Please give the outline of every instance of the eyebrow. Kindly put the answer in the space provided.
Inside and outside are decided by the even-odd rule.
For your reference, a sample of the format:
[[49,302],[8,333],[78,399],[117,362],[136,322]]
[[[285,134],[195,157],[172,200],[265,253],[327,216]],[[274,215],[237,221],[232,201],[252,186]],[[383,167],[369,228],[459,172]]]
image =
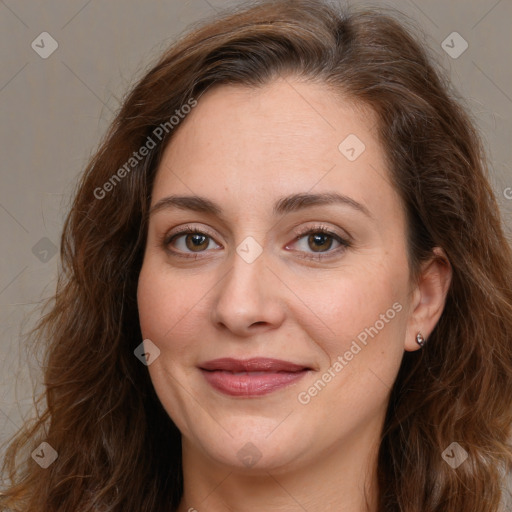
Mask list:
[[[366,215],[371,218],[374,218],[366,207],[348,196],[337,193],[321,193],[317,194],[305,193],[296,193],[279,199],[274,205],[273,210],[273,215],[281,215],[310,207],[317,206],[337,204],[349,207]],[[189,210],[214,215],[219,217],[223,217],[223,211],[221,207],[209,199],[197,195],[185,196],[174,195],[160,199],[149,211],[150,216],[159,211],[166,209],[175,208]]]

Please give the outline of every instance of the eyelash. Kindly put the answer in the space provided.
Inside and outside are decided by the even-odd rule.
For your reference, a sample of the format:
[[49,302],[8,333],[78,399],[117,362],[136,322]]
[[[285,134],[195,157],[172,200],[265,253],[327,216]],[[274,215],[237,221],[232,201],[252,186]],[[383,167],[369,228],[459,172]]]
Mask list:
[[[297,233],[294,241],[298,241],[307,235],[316,234],[320,233],[327,235],[339,243],[341,245],[336,249],[327,251],[323,253],[318,253],[307,256],[299,256],[305,259],[316,260],[320,260],[328,258],[351,247],[351,243],[334,232],[325,226],[320,225],[318,226],[305,228]],[[197,234],[204,235],[213,240],[214,237],[206,230],[198,228],[194,226],[184,226],[171,235],[164,235],[162,242],[165,248],[175,256],[179,257],[197,259],[201,257],[200,252],[196,253],[185,253],[178,251],[167,249],[171,243],[181,236],[191,234]]]
[[306,236],[319,233],[327,235],[340,244],[338,248],[333,250],[329,250],[323,253],[312,253],[307,256],[299,256],[306,259],[317,260],[321,260],[332,257],[351,247],[351,243],[346,239],[342,237],[327,227],[322,225],[305,228],[299,231],[295,237],[295,241],[298,241]]

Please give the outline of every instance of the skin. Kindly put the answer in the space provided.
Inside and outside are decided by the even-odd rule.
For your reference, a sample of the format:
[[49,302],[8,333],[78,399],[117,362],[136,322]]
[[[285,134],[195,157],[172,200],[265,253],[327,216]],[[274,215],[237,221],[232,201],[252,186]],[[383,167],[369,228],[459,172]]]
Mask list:
[[[179,127],[164,154],[152,192],[151,206],[170,195],[200,195],[216,203],[222,210],[222,216],[169,206],[155,210],[150,217],[146,250],[138,286],[138,302],[142,334],[159,348],[160,354],[147,368],[162,404],[182,433],[185,492],[179,511],[320,511],[357,512],[365,510],[364,491],[369,495],[369,510],[375,510],[377,451],[390,391],[405,351],[420,349],[415,340],[418,330],[427,339],[441,315],[452,274],[440,248],[435,258],[423,264],[419,279],[412,283],[407,256],[405,215],[400,197],[391,185],[373,113],[333,94],[323,85],[290,77],[278,79],[260,89],[222,85],[209,90]],[[262,397],[230,397],[211,388],[198,368],[199,363],[221,357],[273,357],[313,368],[301,381]],[[289,194],[337,192],[364,206],[368,214],[347,204],[316,205],[274,216],[273,203]],[[340,357],[347,363],[306,405],[298,400]],[[388,320],[348,362],[344,356],[359,335],[383,317]],[[209,236],[197,250],[186,234],[165,245],[165,237],[190,224]],[[324,226],[350,243],[346,248],[333,238],[308,241],[308,234],[297,240],[300,229]],[[365,143],[365,151],[352,162],[337,147],[351,133]],[[235,250],[250,236],[263,250],[250,264]],[[260,459],[249,467],[237,455],[248,442],[253,444]],[[385,314],[394,306],[401,310],[391,319]]]

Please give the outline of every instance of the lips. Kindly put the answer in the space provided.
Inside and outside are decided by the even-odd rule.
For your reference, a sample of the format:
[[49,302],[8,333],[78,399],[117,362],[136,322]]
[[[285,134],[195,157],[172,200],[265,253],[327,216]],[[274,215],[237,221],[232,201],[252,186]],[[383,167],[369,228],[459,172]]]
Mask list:
[[310,368],[304,366],[281,360],[266,358],[254,358],[246,360],[240,360],[229,358],[223,358],[206,362],[200,365],[201,369],[212,371],[245,372],[295,372]]
[[249,397],[254,396],[261,396],[281,389],[303,378],[311,368],[303,365],[281,360],[266,358],[255,358],[244,360],[240,360],[229,358],[222,358],[202,363],[199,367],[206,380],[214,389],[228,395]]

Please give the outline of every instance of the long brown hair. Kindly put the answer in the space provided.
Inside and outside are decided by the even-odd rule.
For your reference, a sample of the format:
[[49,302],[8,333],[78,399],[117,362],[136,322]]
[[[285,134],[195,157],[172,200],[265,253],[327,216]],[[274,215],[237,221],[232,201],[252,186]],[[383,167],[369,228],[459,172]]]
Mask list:
[[[403,200],[408,222],[411,276],[436,245],[443,248],[454,271],[443,315],[423,350],[406,352],[392,391],[378,456],[379,512],[497,512],[503,475],[512,469],[511,427],[512,416],[512,255],[501,226],[498,208],[488,181],[485,151],[467,113],[423,47],[401,19],[377,9],[342,9],[318,0],[273,0],[246,5],[197,27],[170,48],[130,92],[79,183],[71,211],[66,219],[61,242],[61,269],[56,293],[33,336],[47,344],[40,414],[17,435],[6,452],[2,509],[49,512],[118,511],[150,512],[176,510],[183,490],[180,434],[158,400],[146,369],[133,354],[142,339],[138,320],[136,290],[146,236],[148,207],[154,178],[163,150],[177,129],[168,120],[187,104],[192,104],[212,85],[230,83],[260,88],[278,76],[295,76],[323,83],[352,100],[373,108],[379,118],[378,134],[385,150],[392,179]],[[58,452],[58,457],[46,470],[39,467],[29,455],[44,440]],[[441,453],[455,441],[468,453],[468,459],[455,470],[444,461]],[[148,155],[127,165],[134,152],[150,142],[155,143]],[[154,131],[163,125],[167,128],[157,138]]]

